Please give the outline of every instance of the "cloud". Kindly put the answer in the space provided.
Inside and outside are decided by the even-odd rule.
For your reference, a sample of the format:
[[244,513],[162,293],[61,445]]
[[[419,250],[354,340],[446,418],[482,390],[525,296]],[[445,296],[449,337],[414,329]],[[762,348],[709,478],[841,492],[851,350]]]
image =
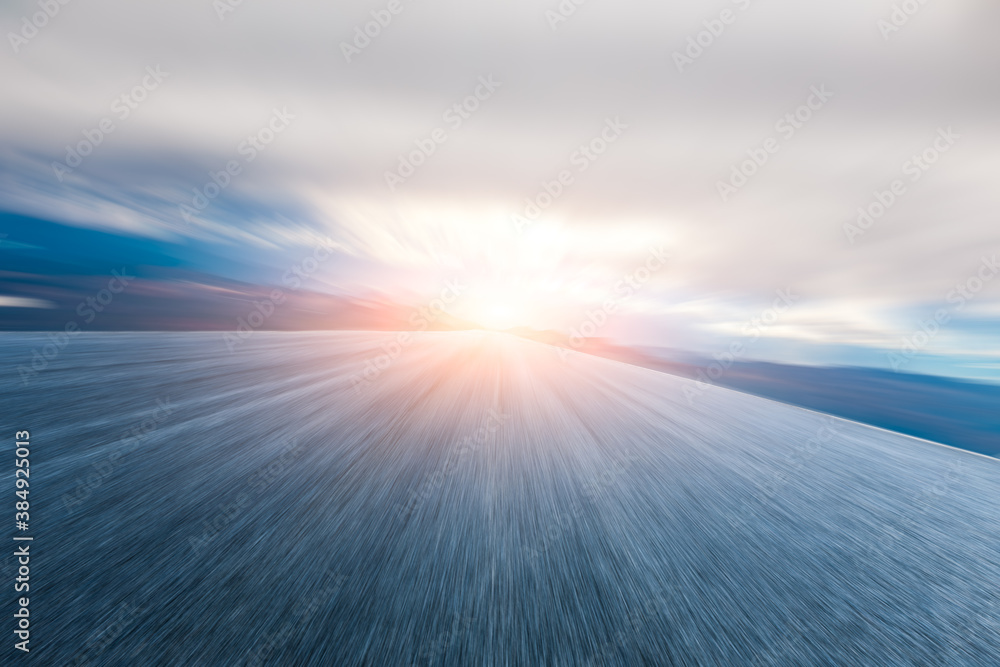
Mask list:
[[0,308],[25,308],[48,309],[56,308],[56,304],[50,301],[39,299],[4,295],[0,295]]
[[[985,0],[927,3],[886,39],[878,21],[891,20],[893,4],[850,0],[825,6],[784,0],[705,3],[591,0],[554,23],[560,3],[523,0],[494,4],[408,2],[348,63],[341,43],[352,43],[382,4],[340,5],[303,0],[281,4],[246,1],[221,16],[204,0],[165,3],[93,1],[67,4],[28,44],[0,55],[0,75],[13,93],[0,110],[0,194],[15,210],[175,243],[228,244],[264,261],[320,237],[333,239],[356,272],[328,280],[344,289],[354,279],[388,291],[403,278],[426,289],[457,269],[483,280],[558,285],[582,309],[651,242],[671,245],[672,265],[630,307],[646,313],[648,338],[665,327],[677,335],[725,337],[780,289],[795,288],[807,306],[771,333],[807,340],[875,345],[910,326],[898,315],[940,300],[1000,243],[1000,192],[993,184],[1000,165],[999,91],[990,78],[1000,65],[1000,48],[991,31],[1000,10]],[[567,169],[573,178],[525,235],[517,235],[511,220]],[[907,189],[853,244],[845,229],[899,179]],[[234,160],[241,169],[192,223],[180,210]],[[293,122],[249,162],[239,147],[266,128],[275,108],[295,114]],[[107,118],[115,126],[61,182],[52,169]],[[447,136],[394,191],[385,178],[438,129]],[[599,137],[608,118],[618,118],[629,127],[581,170],[573,157]],[[718,192],[771,137],[780,145],[725,202]],[[932,147],[942,127],[960,137],[925,170],[908,173],[906,165]],[[13,31],[37,6],[24,0],[4,5],[0,21]],[[455,108],[474,95],[484,76],[502,84],[455,123]],[[818,86],[833,95],[805,121],[794,119]],[[169,73],[155,88],[136,94],[152,66]],[[975,308],[996,308],[996,290],[983,293]],[[680,73],[674,53],[698,54]],[[735,19],[720,28],[717,19],[725,8]]]

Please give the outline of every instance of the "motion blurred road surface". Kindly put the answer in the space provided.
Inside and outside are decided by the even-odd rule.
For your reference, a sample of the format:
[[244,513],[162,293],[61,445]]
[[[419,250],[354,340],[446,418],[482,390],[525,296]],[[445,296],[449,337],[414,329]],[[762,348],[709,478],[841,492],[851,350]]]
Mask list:
[[[17,372],[51,341],[45,334],[0,335],[4,491],[13,528],[14,431],[31,430],[31,650],[34,663],[49,665],[573,665],[1000,665],[1000,461],[676,377],[499,334],[476,332],[420,334],[400,345],[396,333],[257,333],[230,352],[221,334],[80,334],[31,378]],[[4,664],[13,664],[13,595],[7,587]],[[4,588],[12,584],[17,566],[9,546],[2,563]]]

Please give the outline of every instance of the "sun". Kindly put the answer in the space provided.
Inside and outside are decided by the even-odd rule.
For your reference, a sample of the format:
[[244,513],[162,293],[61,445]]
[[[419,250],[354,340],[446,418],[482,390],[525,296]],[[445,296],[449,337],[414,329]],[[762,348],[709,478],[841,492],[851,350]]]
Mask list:
[[488,329],[502,331],[518,327],[537,327],[539,303],[536,296],[528,290],[523,290],[513,285],[491,285],[478,285],[469,290],[468,294],[460,300],[455,315]]
[[515,308],[508,304],[503,302],[494,302],[496,303],[486,304],[480,309],[481,311],[477,319],[477,323],[488,329],[499,330],[503,330],[512,328],[524,323],[518,322]]

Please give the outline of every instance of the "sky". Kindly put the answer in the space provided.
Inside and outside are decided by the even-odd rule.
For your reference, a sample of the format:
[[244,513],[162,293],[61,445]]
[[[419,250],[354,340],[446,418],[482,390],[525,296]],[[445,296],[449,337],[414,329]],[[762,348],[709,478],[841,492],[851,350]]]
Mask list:
[[[70,0],[66,3],[14,0],[0,8],[5,43],[0,49],[0,210],[74,229],[88,229],[154,249],[201,273],[269,286],[321,245],[333,254],[310,279],[313,289],[336,295],[377,295],[414,308],[430,302],[452,283],[462,294],[448,308],[457,317],[499,328],[522,326],[604,336],[627,343],[797,363],[848,364],[1000,379],[1000,281],[997,276],[1000,151],[997,26],[1000,6],[987,0],[798,2],[774,0],[663,3],[607,0],[494,2],[183,0],[173,2]],[[0,317],[46,305],[19,292],[10,274],[0,295]],[[46,245],[1,230],[0,256]]]

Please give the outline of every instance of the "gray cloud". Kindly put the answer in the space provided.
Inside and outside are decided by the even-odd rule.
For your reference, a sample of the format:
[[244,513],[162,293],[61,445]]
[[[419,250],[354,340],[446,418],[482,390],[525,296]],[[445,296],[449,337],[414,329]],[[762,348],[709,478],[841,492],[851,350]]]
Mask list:
[[[777,288],[793,286],[809,300],[838,312],[854,307],[888,340],[902,324],[875,317],[889,307],[908,312],[939,299],[1000,244],[996,215],[1000,193],[993,183],[1000,164],[1000,90],[992,83],[1000,61],[1000,46],[994,38],[1000,11],[986,0],[929,2],[886,40],[877,21],[891,17],[894,2],[797,3],[790,0],[674,4],[589,0],[552,31],[546,13],[559,2],[462,3],[401,1],[402,11],[348,64],[339,46],[389,3],[243,2],[221,20],[209,0],[166,3],[74,0],[15,54],[9,44],[0,59],[7,97],[0,109],[0,139],[8,168],[0,174],[0,192],[19,207],[129,232],[247,242],[247,233],[279,246],[290,243],[271,222],[291,214],[391,268],[426,260],[429,267],[450,251],[469,262],[488,244],[463,235],[499,235],[499,245],[516,242],[492,218],[517,213],[610,118],[620,117],[629,130],[546,211],[546,217],[573,230],[612,230],[625,223],[672,240],[673,272],[650,286],[649,298],[661,300],[665,317],[676,300],[741,303],[747,316]],[[186,225],[176,210],[236,153],[240,142],[263,127],[275,107],[290,109],[296,119],[204,214],[206,225]],[[474,91],[479,76],[493,74],[503,85],[394,193],[385,186],[385,172],[438,126],[446,109]],[[50,168],[131,89],[151,64],[171,73],[62,184]],[[842,228],[902,174],[903,164],[933,143],[938,129],[950,127],[962,137],[853,245]],[[716,185],[776,131],[775,122],[807,101],[812,86],[825,86],[835,94],[724,204]],[[726,9],[736,18],[681,73],[673,57]],[[868,327],[832,316],[796,330],[823,329],[823,338],[870,339]],[[628,253],[560,261],[561,270],[583,271],[595,261],[627,270]],[[0,10],[4,30],[17,32],[21,17],[37,11],[36,3],[17,1]],[[672,323],[697,337],[702,324]],[[981,300],[995,303],[1000,291],[992,285]],[[450,223],[432,211],[461,210]]]

